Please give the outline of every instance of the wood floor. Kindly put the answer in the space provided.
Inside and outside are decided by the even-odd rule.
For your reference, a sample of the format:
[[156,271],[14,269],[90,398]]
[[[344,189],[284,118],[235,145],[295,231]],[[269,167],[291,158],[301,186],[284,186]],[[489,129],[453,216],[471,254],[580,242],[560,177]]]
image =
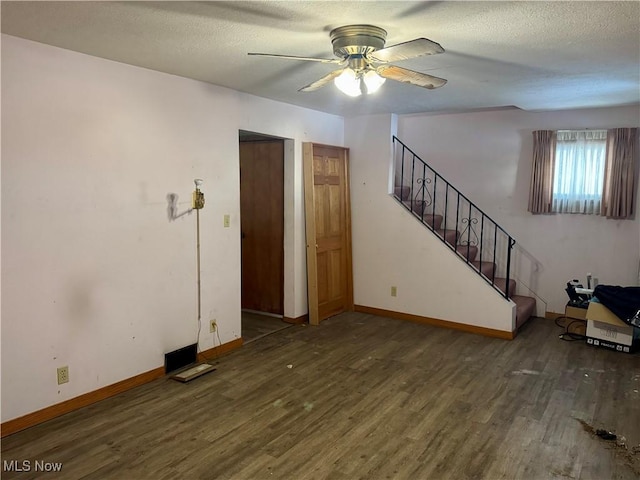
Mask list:
[[256,340],[273,333],[282,330],[291,326],[291,324],[285,322],[280,318],[268,315],[264,315],[243,310],[241,319],[242,337],[245,344],[248,342]]
[[257,340],[218,360],[217,370],[186,384],[162,379],[3,439],[2,456],[5,468],[9,460],[62,462],[62,473],[3,472],[2,478],[109,479],[459,479],[637,479],[640,474],[640,456],[595,436],[589,429],[605,428],[625,436],[630,447],[640,442],[640,358],[559,340],[560,331],[550,320],[531,319],[513,342],[350,312],[327,320],[318,327],[297,325]]

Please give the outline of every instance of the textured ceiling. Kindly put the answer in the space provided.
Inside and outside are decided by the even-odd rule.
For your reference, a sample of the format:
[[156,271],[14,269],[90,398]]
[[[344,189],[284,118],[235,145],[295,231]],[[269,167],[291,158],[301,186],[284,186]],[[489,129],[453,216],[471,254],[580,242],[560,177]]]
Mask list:
[[[454,111],[515,106],[529,111],[636,104],[640,101],[640,1],[627,2],[538,2],[467,2],[438,1],[424,2],[319,1],[151,2],[1,2],[2,32],[100,57],[199,80],[283,102],[345,116],[378,113],[402,113]],[[307,56],[333,57],[328,31],[336,27],[356,23],[374,24],[388,31],[387,46],[424,36],[441,44],[446,53],[398,62],[401,66],[448,79],[446,86],[433,91],[388,80],[377,94],[353,98],[343,95],[332,84],[315,92],[301,93],[297,90],[330,72],[336,65],[248,56],[248,51]]]

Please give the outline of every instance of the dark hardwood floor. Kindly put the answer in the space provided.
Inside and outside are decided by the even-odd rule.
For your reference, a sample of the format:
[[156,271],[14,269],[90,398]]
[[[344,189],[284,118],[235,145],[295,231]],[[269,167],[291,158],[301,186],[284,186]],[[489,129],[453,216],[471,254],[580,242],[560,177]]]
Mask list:
[[293,325],[283,321],[282,318],[245,311],[243,311],[241,318],[242,337],[245,344],[248,342],[259,339],[265,336],[292,326]]
[[[640,474],[640,453],[634,454],[630,448],[640,443],[640,357],[591,348],[580,342],[565,342],[558,339],[559,330],[551,320],[532,319],[512,342],[357,313],[348,313],[329,319],[317,327],[296,325],[251,343],[217,361],[217,370],[186,384],[162,379],[3,439],[2,450],[3,467],[11,460],[62,462],[61,473],[3,471],[2,478],[125,479],[543,479],[637,479]],[[594,435],[591,429],[606,428],[626,437],[628,450]]]

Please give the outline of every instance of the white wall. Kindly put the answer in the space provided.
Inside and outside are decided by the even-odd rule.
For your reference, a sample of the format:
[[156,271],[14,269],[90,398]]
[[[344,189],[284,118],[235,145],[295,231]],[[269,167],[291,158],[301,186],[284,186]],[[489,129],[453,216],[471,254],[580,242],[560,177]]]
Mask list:
[[[194,342],[197,338],[195,230],[195,213],[170,222],[167,213],[167,193],[178,193],[181,212],[189,208],[194,178],[203,178],[206,206],[201,215],[203,329],[199,338],[202,350],[218,344],[207,328],[209,318],[217,318],[222,343],[240,337],[240,262],[238,130],[243,129],[293,139],[294,151],[286,168],[286,270],[285,315],[294,317],[306,313],[306,291],[302,200],[301,141],[343,145],[344,122],[342,118],[253,97],[207,84],[105,60],[3,35],[2,51],[2,422],[162,366],[164,353]],[[68,364],[71,382],[57,386],[56,368]],[[223,214],[231,214],[231,228],[223,228]]]
[[[389,177],[391,157],[391,136],[395,131],[395,118],[389,114],[354,118],[345,120],[345,140],[350,149],[354,286],[354,300],[356,304],[511,332],[515,313],[514,304],[506,301],[389,195]],[[391,286],[397,286],[397,297],[390,296]]]
[[567,299],[564,288],[567,281],[577,277],[586,283],[586,273],[591,272],[602,284],[633,285],[638,282],[640,211],[634,220],[613,220],[591,215],[533,215],[527,212],[527,206],[531,171],[532,131],[542,129],[608,128],[640,126],[640,110],[638,106],[549,112],[526,112],[518,110],[508,110],[455,114],[403,116],[399,118],[399,138],[508,231],[518,242],[515,248],[515,273],[519,282],[518,293],[529,294],[528,287],[539,296],[538,303],[546,306],[546,311],[563,312]]

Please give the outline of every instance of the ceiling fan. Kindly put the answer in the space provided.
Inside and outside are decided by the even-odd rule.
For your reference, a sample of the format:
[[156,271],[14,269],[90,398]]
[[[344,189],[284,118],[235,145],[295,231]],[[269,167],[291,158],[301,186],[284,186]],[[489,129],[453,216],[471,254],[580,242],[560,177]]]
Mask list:
[[363,82],[367,93],[373,93],[388,79],[394,80],[429,89],[442,87],[448,81],[438,77],[396,66],[389,63],[427,55],[444,53],[444,49],[437,43],[425,38],[420,38],[384,48],[387,32],[382,28],[371,25],[348,25],[333,29],[330,34],[334,55],[339,58],[331,59],[260,53],[247,53],[251,55],[338,64],[344,67],[333,71],[316,81],[299,89],[302,93],[314,91],[333,81],[340,90],[351,96],[357,96],[363,93]]

